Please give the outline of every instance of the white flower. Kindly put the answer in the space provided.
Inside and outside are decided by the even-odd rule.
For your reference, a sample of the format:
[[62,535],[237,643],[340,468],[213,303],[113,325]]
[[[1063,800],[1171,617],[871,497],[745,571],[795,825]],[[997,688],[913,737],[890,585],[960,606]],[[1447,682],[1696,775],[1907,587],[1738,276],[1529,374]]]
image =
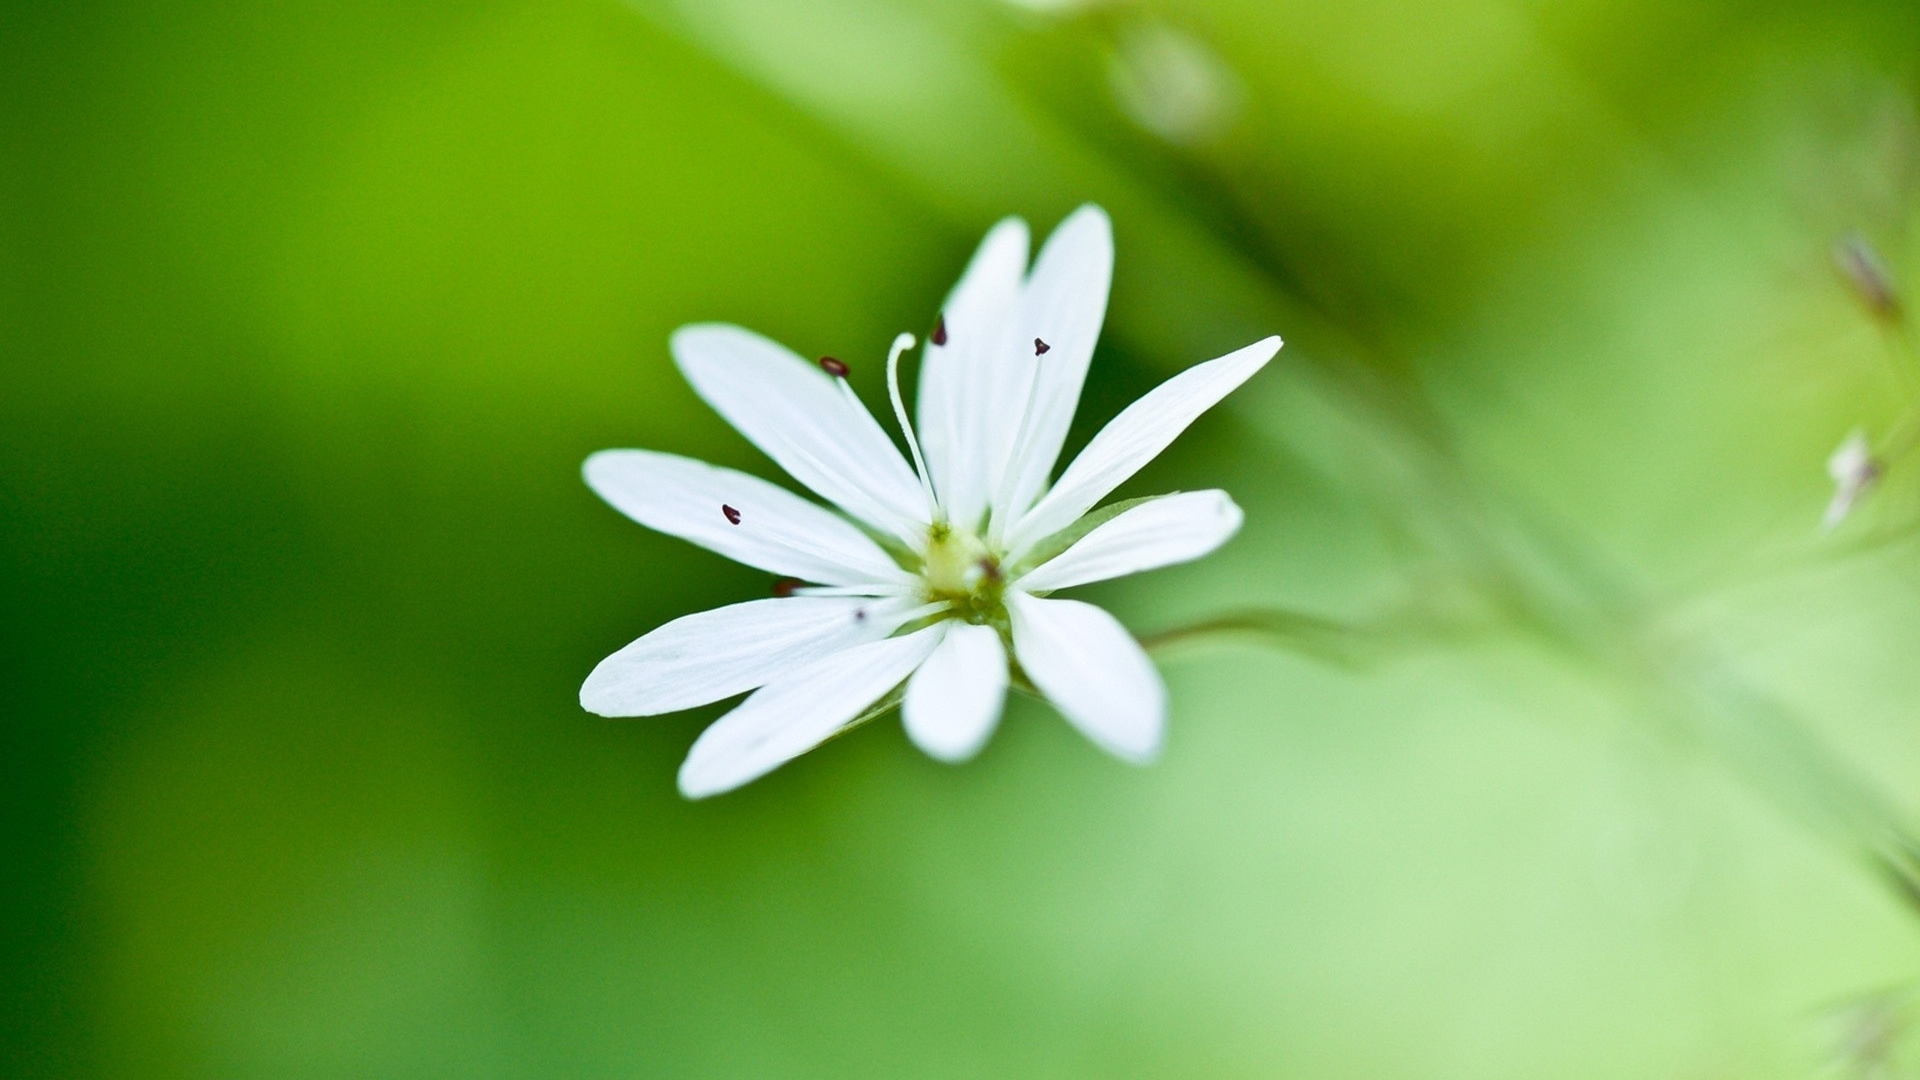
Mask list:
[[748,330],[721,324],[686,325],[670,341],[677,364],[698,394],[793,477],[845,512],[844,517],[752,475],[644,449],[602,451],[585,462],[586,482],[626,516],[754,567],[814,584],[776,596],[689,615],[660,627],[600,662],[581,688],[582,707],[606,716],[652,716],[754,691],[698,737],[679,773],[680,790],[693,799],[732,790],[822,743],[905,682],[902,713],[911,740],[937,759],[958,762],[978,753],[999,719],[1013,661],[1024,678],[1094,742],[1127,761],[1148,762],[1160,751],[1166,691],[1149,658],[1115,618],[1097,607],[1048,592],[1200,558],[1226,541],[1240,526],[1241,510],[1220,490],[1168,495],[1088,515],[1098,502],[1169,445],[1191,422],[1267,363],[1282,343],[1272,337],[1180,373],[1137,401],[1108,424],[1050,486],[1103,320],[1112,268],[1111,226],[1103,210],[1087,205],[1060,224],[1028,271],[1028,227],[1012,218],[991,229],[946,303],[922,358],[915,436],[898,389],[897,364],[913,337],[897,337],[887,365],[892,403],[913,459],[911,466],[843,380],[845,365],[826,357],[817,365]]
[[1835,486],[1835,491],[1823,517],[1823,528],[1829,532],[1843,523],[1855,504],[1879,479],[1882,469],[1864,432],[1855,431],[1832,453],[1827,462],[1827,470]]

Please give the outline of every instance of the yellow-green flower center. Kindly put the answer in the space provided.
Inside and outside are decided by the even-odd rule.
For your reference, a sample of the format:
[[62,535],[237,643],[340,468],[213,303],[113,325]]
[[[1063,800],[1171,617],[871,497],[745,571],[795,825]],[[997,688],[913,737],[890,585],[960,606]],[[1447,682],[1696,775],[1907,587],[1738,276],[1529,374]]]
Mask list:
[[1005,578],[1000,555],[974,532],[938,522],[930,531],[924,562],[920,569],[927,600],[951,602],[953,614],[975,624],[1002,626],[1007,620],[1003,600]]

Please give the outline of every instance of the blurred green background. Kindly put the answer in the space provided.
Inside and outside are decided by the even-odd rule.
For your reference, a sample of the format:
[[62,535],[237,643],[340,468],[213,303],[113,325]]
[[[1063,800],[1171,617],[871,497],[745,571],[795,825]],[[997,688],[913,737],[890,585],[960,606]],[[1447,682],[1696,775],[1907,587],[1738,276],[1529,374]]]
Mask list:
[[[1857,425],[1881,440],[1913,406],[1911,334],[1834,268],[1835,243],[1870,243],[1902,281],[1917,233],[1919,8],[1900,1],[1296,0],[1078,6],[903,0],[257,4],[222,2],[11,4],[0,10],[0,813],[0,1074],[22,1077],[1881,1077],[1920,1054],[1906,1034],[1920,914],[1861,853],[1856,800],[1903,822],[1920,814],[1918,490],[1898,462],[1846,528],[1822,538],[1826,455]],[[711,803],[681,802],[672,771],[716,709],[613,723],[580,712],[575,690],[598,658],[676,614],[766,593],[766,578],[622,520],[579,482],[579,461],[605,446],[661,448],[775,475],[677,379],[663,343],[679,323],[718,318],[849,359],[870,404],[890,336],[925,325],[986,225],[1018,212],[1042,231],[1086,199],[1113,213],[1119,250],[1112,308],[1075,441],[1166,374],[1272,331],[1289,339],[1282,359],[1121,494],[1224,485],[1249,511],[1244,534],[1211,561],[1089,591],[1143,633],[1253,602],[1384,628],[1356,664],[1242,643],[1167,654],[1174,713],[1166,760],[1144,771],[1114,763],[1029,701],[967,768],[929,762],[886,720]],[[1669,656],[1703,655],[1760,710],[1653,708],[1565,616]],[[1429,641],[1415,611],[1475,615]]]

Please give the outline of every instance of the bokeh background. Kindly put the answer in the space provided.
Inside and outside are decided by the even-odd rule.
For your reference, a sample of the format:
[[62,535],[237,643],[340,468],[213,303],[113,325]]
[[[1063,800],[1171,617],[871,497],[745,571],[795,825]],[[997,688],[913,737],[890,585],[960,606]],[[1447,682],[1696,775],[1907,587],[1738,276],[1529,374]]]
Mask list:
[[[1079,5],[909,0],[134,2],[0,8],[0,1073],[23,1077],[1768,1077],[1901,1075],[1920,946],[1898,829],[1920,817],[1920,578],[1911,537],[1920,506],[1898,456],[1917,381],[1904,310],[1920,178],[1920,9],[1899,0],[1293,0]],[[1175,707],[1165,761],[1142,771],[1106,759],[1039,704],[1019,702],[981,760],[956,770],[919,756],[890,719],[838,740],[737,794],[689,805],[672,772],[712,710],[622,722],[582,714],[574,693],[598,658],[676,614],[766,593],[765,577],[625,522],[579,482],[579,461],[605,446],[658,447],[776,475],[676,378],[663,343],[678,323],[720,318],[850,360],[870,404],[891,335],[924,327],[985,226],[1018,212],[1042,231],[1087,199],[1112,212],[1119,252],[1111,312],[1074,441],[1166,374],[1272,331],[1289,339],[1279,361],[1121,494],[1224,485],[1249,511],[1244,534],[1210,561],[1088,591],[1144,634],[1252,604],[1313,616],[1313,634],[1193,641],[1162,656]],[[1887,475],[1842,529],[1822,535],[1827,454],[1857,427],[1885,451]]]

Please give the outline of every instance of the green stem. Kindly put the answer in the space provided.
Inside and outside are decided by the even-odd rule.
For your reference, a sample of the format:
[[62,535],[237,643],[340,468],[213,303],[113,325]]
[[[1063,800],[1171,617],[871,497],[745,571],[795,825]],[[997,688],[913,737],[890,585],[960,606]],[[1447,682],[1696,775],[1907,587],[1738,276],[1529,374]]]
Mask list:
[[1162,630],[1141,638],[1141,644],[1151,653],[1162,653],[1221,641],[1244,640],[1306,655],[1348,667],[1361,667],[1380,652],[1379,635],[1356,626],[1314,616],[1275,609],[1245,609]]

